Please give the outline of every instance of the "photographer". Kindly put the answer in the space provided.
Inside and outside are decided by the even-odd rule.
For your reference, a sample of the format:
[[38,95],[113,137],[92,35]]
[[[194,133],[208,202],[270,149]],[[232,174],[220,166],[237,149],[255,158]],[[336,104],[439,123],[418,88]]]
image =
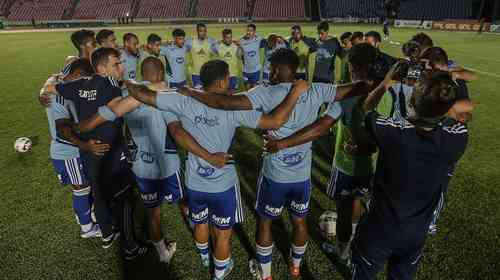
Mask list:
[[379,154],[373,188],[373,198],[368,216],[359,226],[353,246],[353,256],[352,279],[375,279],[377,274],[388,264],[388,279],[414,279],[427,235],[428,228],[441,195],[442,185],[451,166],[455,165],[465,151],[468,134],[467,128],[461,124],[450,126],[442,124],[448,112],[455,103],[457,94],[455,84],[448,72],[426,72],[416,83],[409,104],[408,120],[381,117],[374,110],[382,97],[389,88],[393,86],[401,70],[401,63],[397,63],[391,70],[380,85],[370,93],[363,104],[365,115],[365,127],[379,148]]

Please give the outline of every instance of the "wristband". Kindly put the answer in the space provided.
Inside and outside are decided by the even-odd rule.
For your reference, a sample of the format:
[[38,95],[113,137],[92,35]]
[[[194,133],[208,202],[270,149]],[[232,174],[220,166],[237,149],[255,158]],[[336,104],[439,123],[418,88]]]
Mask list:
[[106,120],[109,121],[113,122],[117,117],[117,116],[109,107],[105,106],[102,106],[98,108],[98,112],[99,116],[100,116]]

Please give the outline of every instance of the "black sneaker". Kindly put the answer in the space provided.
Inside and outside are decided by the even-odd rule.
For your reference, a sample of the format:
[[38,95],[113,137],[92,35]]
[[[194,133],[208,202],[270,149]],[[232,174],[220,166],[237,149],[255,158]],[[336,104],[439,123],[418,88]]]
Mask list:
[[102,248],[106,249],[110,248],[113,244],[113,242],[119,238],[120,234],[119,232],[113,232],[112,234],[102,238]]
[[140,246],[135,249],[130,251],[130,250],[125,249],[124,252],[124,256],[125,260],[129,260],[129,261],[142,256],[146,254],[149,250],[149,248],[145,246]]

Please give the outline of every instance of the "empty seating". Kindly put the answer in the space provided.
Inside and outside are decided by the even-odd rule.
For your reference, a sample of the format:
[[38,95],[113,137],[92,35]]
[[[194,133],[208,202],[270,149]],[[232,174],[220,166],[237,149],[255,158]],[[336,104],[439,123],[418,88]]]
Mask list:
[[8,19],[14,21],[28,21],[33,19],[39,21],[58,20],[62,19],[64,12],[71,7],[72,0],[17,0],[11,5],[9,16],[8,14]]
[[189,0],[142,0],[140,4],[138,13],[136,17],[139,18],[158,18],[163,17],[172,18],[179,17],[179,18],[187,16],[187,12],[189,5]]
[[[472,5],[470,0],[407,0],[401,2],[398,18],[402,19],[425,20],[450,19],[467,19],[472,17]],[[339,17],[348,17],[348,16],[364,18],[380,17],[384,16],[383,5],[383,1],[377,0],[321,0],[321,15],[326,18]]]
[[305,18],[305,11],[304,0],[256,0],[255,5],[253,16],[255,18]]
[[74,13],[73,18],[78,19],[112,19],[120,17],[124,17],[131,13],[132,0],[101,0],[97,1],[93,0],[80,0],[77,5]]
[[203,18],[220,17],[244,17],[247,6],[247,0],[199,0],[196,10],[196,15]]

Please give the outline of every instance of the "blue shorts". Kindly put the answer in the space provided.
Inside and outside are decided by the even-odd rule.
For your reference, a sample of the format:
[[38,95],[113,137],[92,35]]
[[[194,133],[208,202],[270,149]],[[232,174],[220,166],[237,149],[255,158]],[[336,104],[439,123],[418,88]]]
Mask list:
[[270,81],[270,73],[266,72],[263,72],[262,77],[263,82],[269,83]]
[[222,230],[232,228],[234,224],[243,222],[243,212],[240,193],[239,186],[235,185],[228,190],[220,193],[209,193],[196,191],[186,188],[187,201],[190,213],[191,220],[196,224],[202,224],[209,223]]
[[193,74],[192,77],[192,84],[193,88],[201,89],[202,88],[202,84],[200,76],[198,75]]
[[181,88],[185,86],[186,86],[187,82],[186,84],[186,81],[181,81],[183,82],[170,82],[169,84],[170,88]]
[[285,206],[290,214],[296,217],[301,218],[306,216],[309,210],[309,202],[311,194],[311,183],[309,179],[303,182],[291,183],[281,183],[275,182],[265,177],[259,179],[258,187],[257,200],[255,208],[258,214],[262,217],[270,219],[276,219],[280,217]]
[[232,90],[237,90],[238,86],[238,78],[234,76],[232,76],[231,78],[230,76],[229,85],[229,89]]
[[260,71],[256,71],[258,72],[251,73],[247,73],[243,72],[243,77],[245,84],[247,84],[254,85],[258,83],[260,79]]
[[182,184],[181,184],[179,172],[177,171],[176,173],[166,178],[160,179],[148,179],[136,177],[136,181],[139,187],[141,197],[146,208],[154,208],[160,206],[165,200],[169,203],[174,203],[179,201],[183,196]]
[[52,163],[57,174],[59,180],[61,184],[66,185],[71,185],[80,186],[85,185],[88,183],[86,179],[84,170],[82,162],[80,158],[74,158],[67,160],[62,160],[52,159]]
[[347,196],[356,198],[360,198],[365,196],[369,193],[371,189],[371,185],[372,175],[368,176],[351,176],[346,174],[333,166],[332,169],[330,180],[327,187],[327,194],[330,198],[335,199],[339,199]]

